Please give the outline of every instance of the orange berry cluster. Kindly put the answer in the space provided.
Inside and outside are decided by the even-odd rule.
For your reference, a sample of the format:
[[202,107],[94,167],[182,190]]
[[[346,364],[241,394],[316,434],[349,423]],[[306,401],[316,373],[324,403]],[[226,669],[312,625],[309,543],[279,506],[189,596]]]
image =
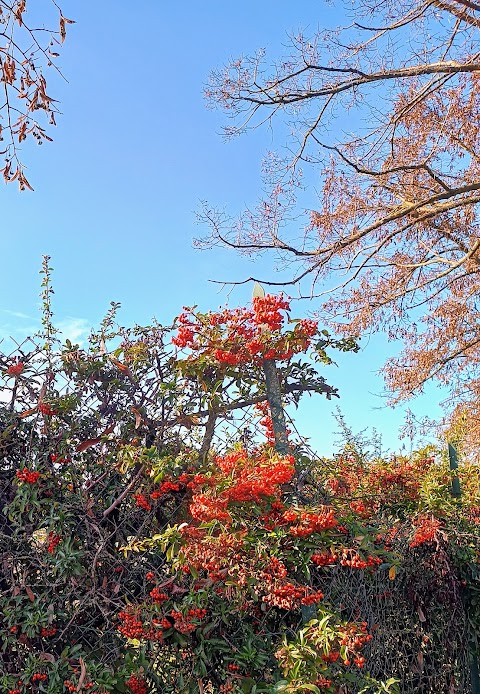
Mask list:
[[60,457],[56,454],[53,453],[49,455],[52,463],[61,464],[66,464],[71,462],[71,458],[69,457]]
[[369,556],[364,560],[361,557],[357,551],[353,549],[344,549],[341,556],[340,563],[343,566],[359,569],[374,568],[378,567],[383,562],[379,557]]
[[281,311],[289,311],[289,302],[279,296],[268,295],[261,298],[254,298],[252,310],[243,308],[232,310],[226,309],[218,313],[201,314],[197,315],[192,309],[187,309],[176,319],[179,325],[177,334],[172,340],[173,344],[181,348],[188,348],[201,357],[208,356],[212,358],[219,364],[225,364],[233,366],[250,363],[260,363],[265,359],[289,360],[294,354],[307,349],[318,328],[318,324],[311,320],[302,320],[297,323],[291,333],[286,336],[279,334],[286,320]]
[[338,558],[337,554],[330,552],[326,552],[322,553],[314,553],[311,558],[311,561],[318,566],[325,566],[334,564]]
[[438,531],[441,527],[441,523],[433,517],[429,518],[422,518],[416,521],[417,527],[410,543],[410,548],[414,548],[425,542],[430,542],[434,540]]
[[323,599],[324,595],[321,591],[314,591],[301,599],[301,603],[304,605],[309,605],[314,604],[319,602]]
[[[346,647],[346,652],[351,654],[353,661],[356,666],[361,668],[365,663],[365,658],[357,653],[363,649],[366,644],[373,639],[372,635],[367,633],[367,623],[363,622],[360,626],[353,623],[346,625],[346,628],[340,641],[340,645]],[[345,665],[351,665],[348,658],[344,661]]]
[[36,484],[41,476],[41,473],[37,471],[32,471],[28,470],[25,466],[22,470],[16,470],[16,476],[19,481],[25,482],[29,484]]
[[121,619],[123,623],[117,629],[126,637],[132,639],[136,639],[140,638],[143,634],[143,624],[141,620],[135,615],[125,611],[123,611],[118,614],[120,621]]
[[[326,507],[319,513],[302,512],[294,516],[298,523],[290,527],[290,533],[297,537],[305,537],[314,533],[323,531],[334,528],[339,524],[335,518],[335,511],[331,508]],[[287,512],[288,516],[283,515],[286,520],[292,519],[292,512]]]

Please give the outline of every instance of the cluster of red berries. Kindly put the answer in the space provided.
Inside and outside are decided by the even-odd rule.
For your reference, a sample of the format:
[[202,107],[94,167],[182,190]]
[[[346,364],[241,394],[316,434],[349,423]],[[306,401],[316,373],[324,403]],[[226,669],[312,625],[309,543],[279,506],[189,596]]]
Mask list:
[[231,516],[226,510],[228,503],[228,499],[208,496],[205,494],[192,495],[192,501],[189,508],[192,517],[201,522],[207,522],[215,520],[230,522],[231,520]]
[[36,484],[41,476],[40,472],[36,471],[32,471],[25,467],[24,466],[23,470],[16,470],[16,476],[19,481],[25,482],[31,484]]
[[57,630],[55,627],[43,627],[41,631],[41,636],[45,638],[51,637],[55,635]]
[[335,564],[338,558],[337,554],[330,552],[324,552],[322,553],[314,553],[311,558],[311,561],[318,566],[326,566],[330,565]]
[[53,416],[57,414],[57,411],[53,409],[46,403],[40,403],[38,406],[38,411],[42,414],[46,416]]
[[[65,680],[63,684],[66,689],[70,692],[74,692],[78,691],[78,685],[69,680]],[[82,685],[82,690],[90,690],[94,687],[94,683],[90,682],[84,682]],[[91,691],[90,694],[101,694],[101,692],[95,692]]]
[[150,500],[147,497],[147,495],[140,493],[133,496],[137,506],[146,510],[150,511],[152,507],[151,504],[151,500],[157,500],[163,497],[166,493],[179,491],[184,481],[179,479],[178,483],[170,480],[164,480],[157,490],[153,491],[150,495]]
[[[368,642],[372,640],[372,635],[367,633],[367,623],[365,621],[360,625],[352,623],[347,625],[340,641],[341,646],[346,647],[346,651],[351,653],[353,658],[354,664],[358,667],[363,667],[366,659],[362,656],[358,655],[358,652],[363,649]],[[344,661],[345,665],[351,665],[348,659]]]
[[289,302],[280,296],[267,295],[261,298],[254,298],[253,309],[224,310],[215,314],[197,314],[191,309],[187,309],[176,319],[179,325],[177,334],[171,341],[180,348],[188,348],[199,355],[212,357],[218,363],[233,366],[250,363],[259,363],[263,360],[288,360],[295,354],[307,349],[318,328],[317,322],[310,320],[300,320],[288,335],[279,335],[286,318],[281,312],[289,310]]
[[314,685],[321,689],[327,689],[332,686],[332,680],[325,678],[321,676],[314,683]]
[[252,301],[255,318],[255,322],[259,325],[266,325],[272,331],[278,330],[282,327],[284,319],[280,311],[288,311],[290,308],[289,302],[280,295],[267,295],[263,297],[255,297]]
[[[160,486],[158,492],[159,490],[160,494],[165,494],[171,491],[179,491],[180,487],[180,483],[175,483],[169,480],[165,480]],[[152,497],[153,499],[153,495],[152,493]]]
[[122,620],[122,624],[117,628],[126,638],[133,639],[140,639],[143,635],[143,624],[141,620],[134,614],[124,611],[123,611],[118,614],[120,620]]
[[61,464],[66,464],[71,462],[71,458],[67,457],[60,457],[56,454],[53,453],[49,455],[52,463]]
[[410,547],[414,548],[425,542],[430,542],[434,540],[438,531],[441,527],[441,523],[433,517],[429,518],[422,518],[416,521],[416,529],[410,543]]
[[294,511],[287,512],[288,515],[284,514],[285,520],[293,520],[294,513],[297,521],[297,525],[292,525],[289,532],[296,537],[305,537],[315,533],[334,528],[338,525],[335,515],[334,509],[326,507],[319,513],[302,512],[297,515]]
[[355,549],[344,549],[341,554],[340,563],[343,566],[359,569],[374,568],[378,567],[383,561],[378,557],[372,556],[368,556],[364,561]]
[[32,683],[33,682],[42,681],[46,681],[47,679],[47,675],[44,673],[34,673],[31,678]]
[[207,610],[200,608],[193,608],[188,610],[187,614],[185,615],[178,611],[172,610],[171,615],[174,620],[174,627],[179,633],[186,634],[190,633],[196,629],[198,625],[191,620],[201,621],[207,615]]
[[133,673],[125,683],[128,688],[130,689],[133,694],[147,694],[147,689],[146,682],[144,678]]
[[135,494],[133,497],[135,501],[137,506],[144,509],[145,510],[149,511],[151,510],[151,506],[148,501],[146,497],[142,494],[138,493],[140,494]]
[[291,610],[295,608],[296,604],[305,597],[305,588],[302,586],[297,586],[290,582],[285,582],[280,584],[266,584],[265,588],[267,592],[262,598],[262,601],[269,605],[277,607],[286,610]]
[[169,599],[167,598],[169,597],[166,593],[162,592],[156,587],[151,590],[149,594],[149,595],[155,602],[160,603],[164,602]]
[[370,515],[370,511],[366,507],[364,502],[360,500],[356,500],[351,502],[350,505],[351,510],[362,517],[367,517]]
[[163,631],[159,630],[153,627],[144,626],[140,618],[133,613],[125,611],[121,611],[118,616],[122,623],[118,626],[118,630],[127,638],[132,639],[152,641],[158,642],[163,640]]
[[327,663],[332,663],[337,661],[340,656],[340,652],[338,651],[330,651],[329,653],[325,654],[322,655],[322,660]]
[[52,531],[50,531],[48,537],[48,541],[47,552],[50,554],[54,554],[57,546],[60,542],[61,541],[61,537]]
[[315,604],[319,602],[323,599],[324,595],[321,591],[313,591],[313,592],[306,595],[301,600],[301,604],[304,605],[308,605]]
[[14,376],[16,377],[22,373],[25,367],[24,363],[20,361],[15,364],[11,365],[6,371],[7,375]]

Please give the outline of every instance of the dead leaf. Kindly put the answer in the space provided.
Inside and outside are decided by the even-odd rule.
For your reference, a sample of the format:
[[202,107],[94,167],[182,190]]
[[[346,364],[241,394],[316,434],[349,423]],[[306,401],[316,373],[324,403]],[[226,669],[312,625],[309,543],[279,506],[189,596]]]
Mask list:
[[389,570],[389,578],[391,581],[395,580],[396,574],[396,566],[394,565],[392,565]]
[[133,406],[132,407],[132,412],[134,413],[135,417],[135,429],[138,429],[140,426],[142,422],[142,417],[138,409]]
[[81,690],[86,677],[87,671],[85,664],[85,663],[82,657],[79,657],[79,662],[81,670],[78,682],[76,691],[78,692]]
[[419,665],[421,671],[423,671],[424,665],[424,659],[423,652],[421,651],[419,651],[417,655],[417,661]]
[[118,360],[112,357],[110,357],[110,361],[121,371],[125,373],[129,371],[129,367]]
[[25,418],[37,412],[37,408],[35,407],[19,414],[20,419],[21,418]]
[[78,452],[82,452],[91,447],[101,442],[103,438],[113,432],[115,425],[113,424],[108,427],[101,433],[99,437],[88,439],[78,444],[75,450]]
[[420,606],[418,606],[417,609],[417,613],[419,617],[420,621],[422,623],[426,621],[426,618]]
[[33,592],[29,586],[26,586],[25,589],[27,595],[31,602],[34,602],[35,600],[35,596]]

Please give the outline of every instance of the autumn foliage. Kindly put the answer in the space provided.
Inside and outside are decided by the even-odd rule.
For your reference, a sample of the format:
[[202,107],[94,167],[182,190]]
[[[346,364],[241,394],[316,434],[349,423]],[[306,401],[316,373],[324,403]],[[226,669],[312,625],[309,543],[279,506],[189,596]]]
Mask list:
[[[57,64],[60,49],[66,37],[68,25],[75,23],[64,16],[60,7],[54,0],[32,3],[28,0],[14,0],[7,2],[1,0],[0,5],[0,34],[2,41],[0,48],[0,82],[2,86],[2,102],[0,106],[0,141],[3,145],[4,166],[1,170],[5,183],[17,181],[20,190],[33,189],[25,174],[19,145],[30,139],[40,145],[52,139],[48,133],[49,126],[56,126],[56,117],[59,112],[57,102],[49,92],[47,85],[48,68],[61,74]],[[28,22],[28,12],[30,4],[39,6],[44,15],[40,28]]]
[[[479,48],[480,4],[466,0],[422,2],[383,0],[372,3],[341,3],[338,11],[345,27],[293,33],[282,60],[270,61],[264,50],[236,59],[213,73],[205,94],[210,105],[222,109],[230,120],[224,131],[229,136],[240,135],[255,127],[288,124],[289,137],[285,153],[269,155],[264,165],[267,193],[256,208],[250,208],[233,218],[207,204],[199,215],[212,231],[201,246],[220,244],[250,255],[267,251],[282,263],[283,278],[261,277],[263,284],[297,285],[303,297],[316,297],[318,313],[341,333],[360,336],[366,331],[380,331],[404,347],[387,361],[383,372],[393,400],[405,399],[421,391],[431,379],[443,385],[454,415],[467,412],[472,441],[478,440],[478,404],[480,396],[478,311],[479,265],[478,211],[480,200],[479,137]],[[305,196],[304,187],[315,193]]]

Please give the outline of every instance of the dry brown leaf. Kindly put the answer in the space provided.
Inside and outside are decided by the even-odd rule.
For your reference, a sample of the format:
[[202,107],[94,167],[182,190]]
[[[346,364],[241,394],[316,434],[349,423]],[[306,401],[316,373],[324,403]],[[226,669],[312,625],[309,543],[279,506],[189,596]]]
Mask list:
[[86,677],[87,671],[85,663],[82,657],[80,657],[79,660],[80,668],[81,670],[78,682],[76,691],[78,692],[81,690]]

